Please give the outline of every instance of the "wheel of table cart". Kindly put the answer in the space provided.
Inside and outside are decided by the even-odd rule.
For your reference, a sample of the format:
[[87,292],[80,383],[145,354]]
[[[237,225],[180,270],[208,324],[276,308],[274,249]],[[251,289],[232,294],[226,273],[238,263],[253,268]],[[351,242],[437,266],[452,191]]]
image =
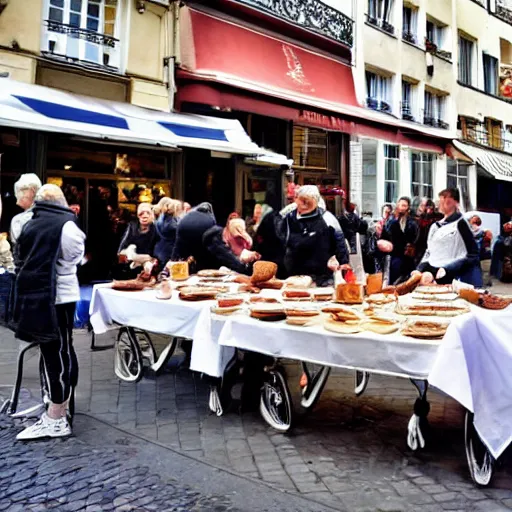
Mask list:
[[115,343],[114,350],[114,373],[122,380],[128,382],[137,382],[142,378],[143,372],[143,356],[133,329],[123,327],[120,330]]
[[360,396],[364,393],[369,382],[370,377],[370,373],[363,371],[356,370],[355,375],[355,386],[354,391],[356,396]]
[[133,329],[132,331],[135,336],[142,355],[142,358],[148,362],[150,366],[155,364],[157,359],[156,355],[156,351],[152,342],[150,335],[146,331]]
[[327,366],[323,366],[309,363],[301,362],[303,373],[306,379],[306,383],[302,390],[301,406],[306,410],[310,410],[315,406],[319,399],[327,381],[331,370],[331,368]]
[[473,424],[474,417],[473,413],[466,411],[465,420],[465,446],[468,465],[472,480],[479,486],[485,486],[489,485],[493,475],[495,461],[487,448],[481,440]]
[[264,420],[273,428],[281,432],[286,432],[292,427],[292,403],[291,396],[286,381],[283,370],[276,368],[272,368],[266,373],[265,380],[261,389],[260,402],[260,412]]

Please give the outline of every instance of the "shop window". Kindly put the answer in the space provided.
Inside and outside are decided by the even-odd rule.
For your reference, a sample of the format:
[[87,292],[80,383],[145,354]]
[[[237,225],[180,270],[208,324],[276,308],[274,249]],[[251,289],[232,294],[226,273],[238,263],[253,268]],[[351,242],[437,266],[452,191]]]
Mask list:
[[417,31],[417,9],[412,6],[404,4],[403,8],[402,35],[402,39],[410,43],[414,44],[418,44]]
[[411,192],[413,203],[419,202],[423,197],[432,198],[433,196],[433,168],[435,160],[435,155],[430,153],[421,152],[419,153],[412,153]]
[[447,166],[447,188],[455,188],[459,190],[461,198],[461,203],[466,211],[471,210],[468,175],[469,164],[450,159],[449,158]]
[[320,170],[328,170],[328,135],[326,131],[302,126],[293,126],[293,155],[294,165],[298,167]]
[[402,118],[407,120],[414,121],[414,115],[415,107],[414,103],[415,91],[415,85],[408,81],[402,79],[402,101],[401,106]]
[[399,188],[400,162],[400,147],[396,145],[385,145],[384,148],[385,176],[384,182],[385,200],[386,203],[394,203],[398,200]]
[[366,70],[366,75],[367,98],[366,102],[368,107],[375,110],[379,110],[384,112],[391,113],[392,109],[391,105],[392,89],[392,81],[391,77],[380,75],[374,72]]
[[390,34],[394,34],[394,28],[392,22],[393,4],[393,0],[368,0],[368,13],[367,17],[368,23],[379,27]]
[[485,53],[483,55],[484,85],[485,92],[491,94],[496,95],[498,92],[498,59]]
[[425,90],[424,97],[424,124],[427,125],[446,129],[450,126],[444,121],[445,113],[446,96],[429,90]]
[[71,59],[82,62],[113,68],[120,68],[120,52],[118,35],[119,31],[119,0],[46,0],[46,27],[44,32],[42,52],[46,55],[51,57]]
[[473,85],[473,66],[474,58],[473,54],[475,45],[473,41],[459,34],[459,60],[458,77],[460,82],[465,85]]

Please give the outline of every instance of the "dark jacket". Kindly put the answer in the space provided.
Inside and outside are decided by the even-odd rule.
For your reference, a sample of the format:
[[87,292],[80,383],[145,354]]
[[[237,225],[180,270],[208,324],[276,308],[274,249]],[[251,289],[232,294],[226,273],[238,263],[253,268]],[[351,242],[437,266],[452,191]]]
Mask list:
[[443,218],[442,214],[435,212],[432,214],[428,214],[424,213],[416,217],[416,222],[418,226],[418,233],[417,238],[415,243],[416,253],[415,257],[417,262],[421,261],[424,255],[427,248],[427,243],[428,235],[431,225]]
[[151,224],[148,231],[144,233],[140,231],[138,222],[131,222],[128,226],[122,239],[117,253],[119,253],[131,245],[135,245],[137,254],[149,254],[150,256],[154,256],[155,247],[158,237],[156,230],[155,225]]
[[213,269],[217,269],[224,266],[236,272],[244,274],[250,274],[250,270],[249,266],[241,262],[224,242],[222,236],[224,229],[218,226],[213,226],[204,233],[203,238],[203,244],[208,253],[207,268]]
[[163,267],[172,257],[176,239],[176,235],[178,223],[178,219],[176,217],[166,214],[162,214],[155,223],[155,226],[158,237],[154,250],[154,255]]
[[332,256],[336,256],[340,264],[348,264],[348,255],[344,237],[342,232],[336,232],[334,227],[330,226],[324,218],[324,210],[317,209],[309,215],[298,217],[296,210],[288,214],[283,223],[283,235],[285,242],[285,248],[284,265],[289,276],[296,275],[309,275],[319,282],[327,281],[333,276],[327,266],[328,261]]
[[382,239],[392,242],[393,246],[393,251],[391,252],[391,256],[396,257],[404,257],[407,244],[415,244],[417,238],[418,228],[414,219],[410,217],[407,217],[405,228],[403,232],[400,225],[400,219],[396,218],[393,215],[387,222],[382,233]]
[[253,241],[253,250],[260,254],[262,260],[276,263],[280,269],[283,265],[284,253],[284,246],[283,241],[279,236],[283,219],[278,212],[272,210],[264,215],[255,233]]
[[75,215],[69,208],[43,203],[36,203],[33,217],[25,226],[18,240],[17,247],[17,273],[12,300],[10,326],[14,331],[17,338],[27,342],[45,342],[58,341],[60,338],[55,305],[56,297],[57,274],[56,267],[60,250],[62,228],[67,221],[76,221]]
[[194,209],[185,215],[178,224],[176,232],[176,239],[172,257],[173,261],[185,260],[192,256],[196,262],[196,271],[204,269],[211,268],[210,263],[210,256],[208,251],[203,244],[203,236],[207,230],[216,225],[215,218],[212,214],[196,209]]
[[356,246],[356,234],[366,235],[368,228],[368,223],[364,220],[359,217],[356,213],[352,212],[345,212],[344,214],[338,217],[338,220],[342,229],[345,238],[349,243],[352,253],[355,253],[357,249]]

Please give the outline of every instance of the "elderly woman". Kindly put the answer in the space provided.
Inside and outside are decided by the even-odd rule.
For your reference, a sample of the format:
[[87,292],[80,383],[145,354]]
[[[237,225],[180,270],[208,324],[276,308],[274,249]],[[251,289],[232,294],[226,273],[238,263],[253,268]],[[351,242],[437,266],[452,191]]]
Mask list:
[[16,338],[28,342],[36,342],[40,344],[41,357],[47,379],[50,402],[47,410],[38,421],[18,434],[17,439],[28,440],[50,437],[62,437],[71,435],[71,428],[66,417],[67,405],[78,379],[78,363],[74,349],[72,336],[75,305],[80,298],[78,281],[76,276],[77,266],[83,257],[85,234],[76,226],[76,216],[68,206],[61,190],[57,185],[43,185],[36,195],[32,218],[28,221],[18,239],[17,264],[18,271],[14,286],[13,309],[11,322]]
[[165,266],[168,261],[171,260],[176,240],[176,235],[178,222],[183,210],[183,204],[179,201],[164,196],[154,208],[153,211],[156,219],[155,226],[158,237],[154,250],[154,255],[158,260],[161,267]]
[[252,247],[253,241],[246,229],[246,224],[244,220],[236,217],[232,217],[232,213],[223,232],[223,241],[237,257],[240,257],[243,251],[249,251]]
[[16,244],[18,238],[24,226],[32,216],[32,207],[34,203],[34,199],[36,194],[42,185],[38,176],[32,173],[22,174],[18,181],[14,185],[14,190],[17,201],[17,205],[21,207],[24,211],[18,215],[14,216],[11,222],[10,237],[12,245]]
[[118,254],[121,262],[132,261],[132,267],[131,272],[124,268],[126,278],[135,278],[139,271],[135,267],[141,266],[148,261],[152,260],[154,256],[154,252],[158,237],[154,222],[154,218],[152,205],[148,203],[139,203],[137,210],[137,222],[133,222],[129,224],[122,239],[118,250]]
[[339,269],[347,269],[349,260],[344,236],[337,222],[333,222],[333,215],[326,215],[326,211],[318,206],[321,199],[318,187],[311,185],[305,185],[298,190],[296,201],[297,209],[287,214],[282,225],[282,233],[285,243],[284,265],[288,275],[310,275],[319,287],[332,284],[333,278],[332,273]]

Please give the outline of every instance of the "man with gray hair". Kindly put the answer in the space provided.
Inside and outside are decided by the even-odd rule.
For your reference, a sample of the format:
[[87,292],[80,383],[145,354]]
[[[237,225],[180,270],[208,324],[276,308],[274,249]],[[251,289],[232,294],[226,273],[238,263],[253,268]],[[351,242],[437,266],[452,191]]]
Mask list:
[[48,408],[39,421],[18,434],[17,440],[29,440],[47,437],[63,437],[72,434],[67,418],[67,405],[78,379],[78,363],[73,346],[72,335],[75,306],[80,297],[76,273],[77,266],[83,257],[85,234],[77,227],[75,214],[69,209],[63,193],[56,185],[47,184],[41,187],[36,195],[32,218],[24,226],[17,243],[17,273],[14,287],[11,325],[17,338],[26,342],[39,343],[50,400]]
[[18,238],[24,226],[32,216],[32,208],[35,196],[42,185],[41,181],[37,175],[33,173],[28,173],[21,175],[20,179],[14,184],[14,190],[18,205],[25,211],[15,216],[14,216],[11,222],[10,233],[11,245],[16,244]]

